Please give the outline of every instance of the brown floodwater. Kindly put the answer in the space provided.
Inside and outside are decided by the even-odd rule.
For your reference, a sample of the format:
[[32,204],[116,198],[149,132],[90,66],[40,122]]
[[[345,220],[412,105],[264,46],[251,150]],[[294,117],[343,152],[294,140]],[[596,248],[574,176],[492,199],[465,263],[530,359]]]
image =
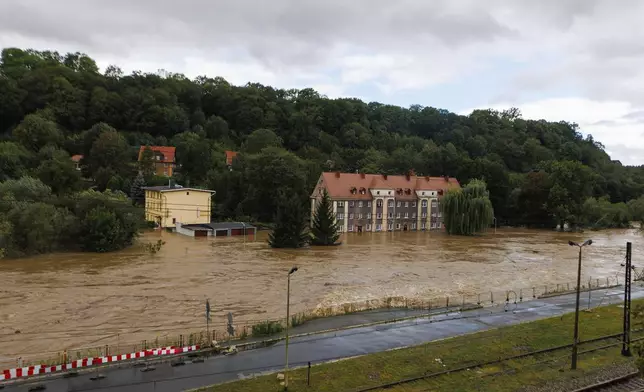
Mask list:
[[0,262],[0,363],[9,363],[17,358],[47,357],[63,350],[134,342],[203,328],[205,299],[211,299],[213,323],[223,325],[227,313],[232,312],[237,323],[281,317],[285,314],[286,271],[296,264],[300,270],[292,276],[291,289],[292,312],[390,296],[428,298],[449,295],[470,295],[489,291],[575,281],[577,249],[567,246],[568,240],[581,241],[591,237],[595,243],[584,251],[583,279],[614,277],[620,272],[627,240],[633,242],[633,258],[636,265],[644,239],[638,230],[611,230],[578,234],[520,229],[500,229],[480,237],[453,237],[433,232],[369,233],[344,235],[342,246],[293,250],[273,250],[266,245],[266,233],[260,232],[256,238],[192,238],[165,232],[147,232],[140,238],[141,243],[163,239],[167,243],[158,254],[151,255],[139,244],[127,250],[109,254],[63,253]]

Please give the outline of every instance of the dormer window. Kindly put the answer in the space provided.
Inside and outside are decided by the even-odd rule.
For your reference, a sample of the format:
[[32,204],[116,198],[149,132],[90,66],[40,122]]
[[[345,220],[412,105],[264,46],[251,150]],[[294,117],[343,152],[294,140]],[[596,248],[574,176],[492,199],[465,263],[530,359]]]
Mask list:
[[362,187],[361,187],[359,191],[359,193],[363,195],[366,194],[366,188]]
[[356,194],[357,192],[357,188],[355,187],[350,187],[352,188],[350,190],[351,194]]
[[403,190],[402,188],[398,188],[396,191],[396,192],[398,195],[402,195],[403,191]]
[[411,193],[411,189],[407,188],[405,191],[405,194],[410,195]]

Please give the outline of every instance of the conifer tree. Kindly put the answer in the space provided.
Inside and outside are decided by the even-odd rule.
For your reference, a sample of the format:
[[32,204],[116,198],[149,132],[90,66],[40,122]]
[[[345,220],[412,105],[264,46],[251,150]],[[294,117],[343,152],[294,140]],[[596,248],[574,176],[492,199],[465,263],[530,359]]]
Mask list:
[[312,245],[334,245],[340,236],[335,214],[334,215],[331,201],[326,190],[325,189],[321,200],[316,207],[313,220],[313,225],[311,230],[312,236]]
[[282,193],[278,201],[274,230],[270,233],[268,241],[269,245],[273,248],[299,248],[307,245],[310,239],[305,211],[300,199],[297,195],[288,196]]

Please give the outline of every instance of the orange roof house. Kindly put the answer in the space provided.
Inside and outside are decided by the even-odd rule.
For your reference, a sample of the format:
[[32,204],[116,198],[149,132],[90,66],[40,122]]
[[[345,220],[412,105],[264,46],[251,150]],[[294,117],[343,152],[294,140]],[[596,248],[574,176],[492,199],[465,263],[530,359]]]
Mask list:
[[140,162],[142,158],[144,150],[147,148],[151,149],[153,153],[153,158],[155,169],[155,175],[172,177],[176,164],[175,157],[176,149],[175,147],[167,146],[141,146],[139,152],[138,161]]
[[311,195],[312,214],[325,189],[331,200],[341,231],[346,232],[409,230],[423,230],[438,229],[442,227],[442,214],[439,207],[440,199],[449,189],[460,188],[459,180],[449,177],[416,176],[413,171],[405,175],[394,175],[355,173],[322,172],[316,186]]
[[236,157],[238,154],[238,152],[226,150],[225,153],[226,159],[226,163],[228,166],[232,166],[233,161]]
[[73,161],[76,170],[81,170],[81,168],[80,163],[84,156],[80,154],[76,154],[71,156],[71,160]]

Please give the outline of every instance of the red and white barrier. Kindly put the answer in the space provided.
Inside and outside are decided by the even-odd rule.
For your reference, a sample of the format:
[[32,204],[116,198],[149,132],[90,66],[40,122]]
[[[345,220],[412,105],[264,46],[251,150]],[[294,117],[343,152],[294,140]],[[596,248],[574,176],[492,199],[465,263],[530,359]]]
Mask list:
[[0,373],[0,381],[41,374],[52,373],[72,369],[87,367],[91,366],[152,356],[169,355],[174,355],[198,350],[200,346],[194,345],[185,347],[169,347],[146,350],[138,352],[105,357],[91,358],[85,358],[65,364],[49,366],[41,365],[36,365],[32,366],[5,370]]

